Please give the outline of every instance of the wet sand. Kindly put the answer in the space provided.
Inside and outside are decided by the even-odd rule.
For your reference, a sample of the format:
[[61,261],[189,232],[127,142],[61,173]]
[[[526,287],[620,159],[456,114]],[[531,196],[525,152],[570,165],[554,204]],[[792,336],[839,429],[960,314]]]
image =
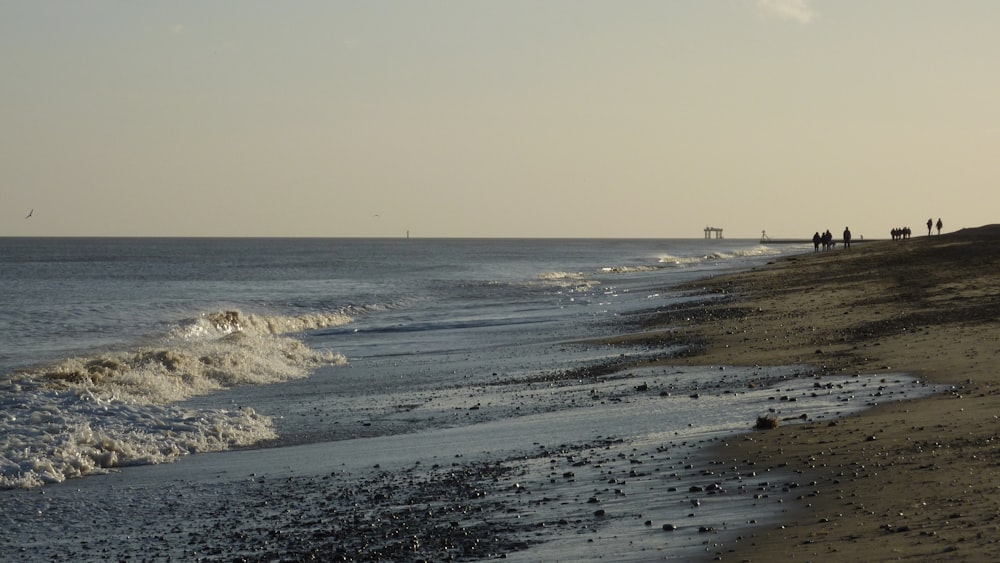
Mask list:
[[722,463],[765,471],[773,467],[795,472],[808,486],[790,502],[781,525],[762,527],[719,547],[709,558],[731,561],[1000,561],[1000,341],[1000,226],[988,226],[944,235],[856,245],[854,249],[812,253],[783,259],[749,272],[721,276],[695,283],[689,288],[718,294],[716,302],[661,312],[644,322],[644,333],[619,339],[644,344],[696,342],[688,355],[670,362],[709,365],[810,365],[822,376],[908,372],[929,382],[950,385],[950,390],[930,398],[889,403],[833,422],[818,422],[747,433],[712,451]]
[[[652,365],[622,369],[617,359],[608,365],[431,391],[425,394],[403,393],[368,401],[341,422],[368,433],[384,425],[386,433],[331,441],[184,456],[173,463],[127,467],[113,473],[33,489],[3,490],[0,517],[0,560],[37,561],[188,561],[300,561],[304,560],[419,561],[511,559],[517,561],[613,561],[692,560],[715,553],[752,532],[774,525],[809,485],[788,468],[758,468],[708,454],[715,445],[745,431],[761,413],[773,413],[789,424],[829,423],[877,402],[927,396],[932,388],[897,374],[825,377],[822,383],[807,369],[796,366],[757,368]],[[377,415],[369,410],[376,403],[405,407]],[[417,429],[406,434],[394,431],[406,419]]]

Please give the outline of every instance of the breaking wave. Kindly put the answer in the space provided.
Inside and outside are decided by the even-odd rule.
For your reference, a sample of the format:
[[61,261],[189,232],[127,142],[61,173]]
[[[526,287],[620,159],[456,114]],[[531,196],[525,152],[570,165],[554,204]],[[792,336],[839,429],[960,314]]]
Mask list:
[[719,251],[703,255],[687,256],[675,256],[666,254],[659,257],[658,262],[662,264],[676,266],[687,266],[700,264],[710,262],[719,262],[728,260],[776,255],[782,254],[780,250],[763,245],[759,245],[754,247],[746,249],[736,249],[728,251]]
[[128,465],[162,463],[182,455],[246,446],[276,438],[270,419],[247,408],[235,410],[189,410],[177,404],[185,399],[237,386],[269,384],[305,377],[320,366],[347,363],[343,355],[313,350],[288,334],[349,323],[352,318],[341,313],[297,316],[266,316],[227,311],[204,315],[179,324],[154,345],[67,359],[55,364],[12,374],[0,387],[0,488],[32,487]]
[[327,313],[317,313],[295,316],[272,316],[249,314],[231,310],[211,313],[181,323],[172,332],[172,336],[184,339],[212,338],[237,332],[249,335],[281,335],[347,324],[353,320],[351,316],[341,312]]
[[654,271],[658,270],[659,268],[655,266],[609,266],[601,269],[601,273],[630,273]]
[[582,273],[578,272],[566,272],[556,271],[554,272],[548,272],[538,275],[535,282],[546,286],[565,289],[586,290],[595,286],[600,285],[600,281],[590,280]]

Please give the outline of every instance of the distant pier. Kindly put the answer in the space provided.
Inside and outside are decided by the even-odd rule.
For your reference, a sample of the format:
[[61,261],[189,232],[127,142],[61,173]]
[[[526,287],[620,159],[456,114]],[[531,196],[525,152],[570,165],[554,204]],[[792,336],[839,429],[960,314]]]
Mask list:
[[723,229],[721,228],[710,227],[706,226],[704,230],[704,238],[709,239],[713,238],[713,233],[715,239],[723,239]]

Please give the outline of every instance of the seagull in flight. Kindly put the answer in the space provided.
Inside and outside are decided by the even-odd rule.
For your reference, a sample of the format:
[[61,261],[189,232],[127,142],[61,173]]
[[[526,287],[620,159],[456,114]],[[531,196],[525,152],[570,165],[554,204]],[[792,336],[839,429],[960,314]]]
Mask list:
[[26,216],[25,219],[31,218],[33,214],[33,210],[32,208]]

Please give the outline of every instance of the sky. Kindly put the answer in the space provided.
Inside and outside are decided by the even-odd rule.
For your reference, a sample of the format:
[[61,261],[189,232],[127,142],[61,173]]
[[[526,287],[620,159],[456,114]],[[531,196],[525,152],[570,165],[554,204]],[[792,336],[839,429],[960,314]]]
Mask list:
[[923,234],[927,218],[942,218],[946,231],[1000,222],[1000,71],[1000,2],[993,0],[480,0],[362,1],[178,0],[169,2],[0,0],[0,236],[191,236],[414,237],[606,237],[701,238],[706,226],[723,228],[725,238],[808,238],[817,230],[851,228],[855,238],[885,238],[893,227],[909,226]]

